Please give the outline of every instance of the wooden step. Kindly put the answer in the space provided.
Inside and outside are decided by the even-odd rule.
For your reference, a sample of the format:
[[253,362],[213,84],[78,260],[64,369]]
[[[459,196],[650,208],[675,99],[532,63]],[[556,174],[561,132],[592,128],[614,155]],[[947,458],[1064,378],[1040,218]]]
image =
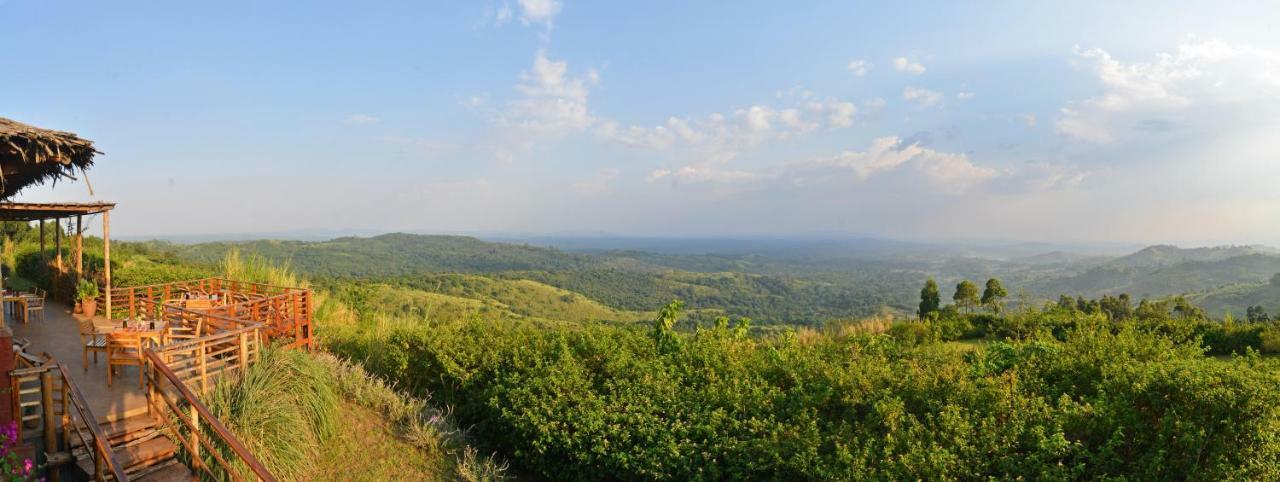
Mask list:
[[130,480],[150,482],[191,482],[198,479],[194,473],[186,466],[176,460],[171,460],[169,463],[157,466],[145,471],[141,471],[135,476]]
[[[117,446],[150,436],[156,430],[156,423],[150,415],[139,415],[122,420],[100,424],[108,439],[111,446]],[[73,433],[69,445],[74,449],[80,448],[82,444],[81,439]]]
[[[165,437],[158,436],[147,440],[119,447],[114,449],[114,457],[126,474],[135,474],[144,471],[150,467],[162,464],[173,460],[177,447]],[[94,474],[93,457],[85,456],[77,460],[77,464],[85,474]]]
[[115,449],[115,457],[127,472],[136,472],[140,470],[172,459],[176,451],[176,446],[168,439],[164,437],[155,437],[144,442],[125,446]]

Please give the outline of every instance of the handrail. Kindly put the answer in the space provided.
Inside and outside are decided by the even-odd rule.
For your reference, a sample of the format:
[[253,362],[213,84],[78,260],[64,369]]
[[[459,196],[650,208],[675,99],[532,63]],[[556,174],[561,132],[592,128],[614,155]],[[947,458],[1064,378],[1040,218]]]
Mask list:
[[[131,317],[163,315],[159,310],[162,305],[164,311],[174,309],[191,314],[212,313],[225,315],[216,319],[223,322],[266,322],[265,334],[270,338],[285,336],[295,339],[289,346],[310,348],[314,344],[311,319],[313,312],[311,289],[295,288],[217,278],[204,279],[149,285],[112,288],[113,304],[112,313],[103,313],[109,315],[119,315]],[[209,309],[191,310],[184,307],[163,306],[165,302],[179,294],[193,290],[206,290],[224,292],[223,303]],[[104,303],[98,306],[105,310]]]
[[[114,454],[109,444],[107,436],[101,428],[78,387],[67,374],[65,366],[55,361],[55,366],[60,374],[64,385],[64,396],[70,395],[71,403],[79,413],[82,420],[84,420],[93,440],[95,456],[95,475],[101,480],[105,480],[97,470],[104,462],[116,481],[124,482],[128,480],[123,470],[115,459]],[[75,425],[73,420],[71,425]]]
[[147,349],[145,353],[155,371],[164,376],[177,390],[190,405],[218,436],[223,439],[231,450],[263,481],[272,482],[276,481],[275,477],[244,446],[209,410],[185,385],[178,377],[153,350]]
[[125,291],[131,288],[138,289],[153,288],[161,288],[167,286],[183,286],[208,282],[228,283],[238,285],[243,285],[274,289],[283,291],[298,290],[304,290],[307,288],[289,287],[248,281],[232,280],[227,278],[216,276],[188,280],[175,281],[146,285],[122,286],[114,286],[111,291]]
[[[70,454],[69,425],[76,433],[85,448],[90,449],[94,459],[94,476],[96,480],[103,481],[108,480],[101,470],[105,467],[117,482],[125,482],[129,480],[111,448],[108,437],[102,429],[79,388],[68,374],[66,367],[45,353],[43,364],[14,370],[10,373],[15,388],[25,381],[40,381],[42,396],[38,403],[42,411],[42,416],[45,420],[45,451],[51,455],[56,452]],[[52,418],[57,416],[58,411],[52,400],[52,387],[47,385],[53,381],[52,376],[55,371],[62,384],[63,406],[61,422],[63,434],[60,444],[56,438],[57,420]],[[88,441],[66,408],[73,407],[89,433]],[[68,457],[61,460],[68,463],[72,458]]]

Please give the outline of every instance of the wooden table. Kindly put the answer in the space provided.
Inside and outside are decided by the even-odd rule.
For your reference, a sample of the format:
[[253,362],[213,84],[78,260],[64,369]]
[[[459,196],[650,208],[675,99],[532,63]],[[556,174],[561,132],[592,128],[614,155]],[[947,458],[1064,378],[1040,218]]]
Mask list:
[[[168,324],[165,320],[155,320],[155,329],[150,328],[151,321],[129,321],[131,328],[125,328],[121,326],[123,321],[113,319],[111,327],[105,330],[99,330],[99,333],[105,334],[125,331],[138,334],[142,338],[150,342],[154,345],[162,344],[166,341]],[[133,323],[143,323],[147,328],[132,328]]]
[[3,300],[4,308],[7,312],[11,312],[16,315],[20,313],[22,323],[25,324],[29,321],[27,317],[28,311],[28,298],[35,296],[29,294],[21,293],[16,294],[7,294],[3,295]]

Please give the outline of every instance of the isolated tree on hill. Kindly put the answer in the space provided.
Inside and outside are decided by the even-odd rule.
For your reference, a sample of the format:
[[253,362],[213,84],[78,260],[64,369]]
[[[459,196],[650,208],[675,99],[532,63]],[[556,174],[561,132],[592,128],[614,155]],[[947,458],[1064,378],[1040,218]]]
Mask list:
[[1002,304],[1003,300],[1008,294],[1006,290],[1002,285],[999,279],[995,278],[990,278],[986,283],[985,287],[980,300],[982,305],[988,307],[998,314],[1002,309]]
[[1262,306],[1248,306],[1246,313],[1247,315],[1247,320],[1251,323],[1264,323],[1270,321],[1270,318],[1267,314]]
[[979,300],[978,290],[975,284],[968,280],[964,280],[957,284],[955,293],[952,298],[956,305],[967,310],[972,310],[972,308],[978,304]]
[[1208,318],[1204,310],[1190,302],[1180,295],[1173,300],[1173,313],[1179,317],[1184,319],[1203,320]]
[[935,313],[939,311],[941,303],[940,295],[938,286],[933,278],[928,278],[920,294],[921,301],[919,305],[918,314],[920,319],[926,319],[930,313]]

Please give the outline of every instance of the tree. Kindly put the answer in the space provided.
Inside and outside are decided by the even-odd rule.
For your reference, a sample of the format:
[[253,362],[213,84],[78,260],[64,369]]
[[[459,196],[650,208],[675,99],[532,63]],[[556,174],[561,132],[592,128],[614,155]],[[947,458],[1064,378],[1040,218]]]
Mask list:
[[981,304],[990,308],[994,312],[999,313],[1002,309],[1002,304],[1003,300],[1008,294],[998,278],[990,278],[986,283],[985,288],[981,297]]
[[941,302],[938,286],[933,278],[928,278],[920,294],[921,300],[919,306],[918,315],[921,320],[926,319],[930,313],[934,313],[939,311]]
[[1107,315],[1110,320],[1117,321],[1128,320],[1132,314],[1131,298],[1126,294],[1122,294],[1118,297],[1112,297],[1108,295],[1104,295],[1099,302],[1101,311]]
[[1077,305],[1075,299],[1066,294],[1062,294],[1059,299],[1058,303],[1058,307],[1065,310],[1077,310]]
[[1251,323],[1264,323],[1270,321],[1269,317],[1262,306],[1248,306],[1246,313],[1247,313],[1247,321]]
[[978,290],[975,284],[968,280],[964,280],[957,284],[955,293],[952,298],[956,305],[967,310],[972,310],[972,308],[978,304],[979,299]]
[[674,326],[680,315],[684,306],[684,302],[677,299],[670,302],[659,311],[653,323],[653,327],[652,336],[660,349],[668,348],[676,343],[676,339],[673,332]]
[[1183,319],[1200,320],[1204,320],[1208,318],[1204,310],[1185,299],[1183,296],[1178,296],[1173,299],[1173,306],[1172,310],[1174,314]]

